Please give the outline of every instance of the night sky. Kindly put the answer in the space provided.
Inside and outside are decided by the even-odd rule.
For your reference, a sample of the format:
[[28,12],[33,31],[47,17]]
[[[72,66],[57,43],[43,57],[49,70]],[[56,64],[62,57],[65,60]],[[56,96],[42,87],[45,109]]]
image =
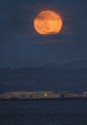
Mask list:
[[[42,66],[47,64],[50,63],[62,64],[77,60],[82,60],[87,59],[87,4],[86,0],[35,0],[1,0],[0,3],[0,67],[23,67],[38,66]],[[61,32],[55,35],[41,35],[36,32],[33,25],[34,21],[35,18],[38,13],[44,10],[52,10],[59,13],[63,21],[63,26]]]

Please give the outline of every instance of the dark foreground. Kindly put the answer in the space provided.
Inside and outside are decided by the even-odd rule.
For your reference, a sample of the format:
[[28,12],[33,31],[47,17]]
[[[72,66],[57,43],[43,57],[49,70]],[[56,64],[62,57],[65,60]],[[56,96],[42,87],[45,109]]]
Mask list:
[[25,100],[27,101],[0,101],[0,124],[3,125],[87,125],[87,101],[81,100],[64,100],[56,101],[58,100],[52,101],[53,100],[47,101],[29,101]]

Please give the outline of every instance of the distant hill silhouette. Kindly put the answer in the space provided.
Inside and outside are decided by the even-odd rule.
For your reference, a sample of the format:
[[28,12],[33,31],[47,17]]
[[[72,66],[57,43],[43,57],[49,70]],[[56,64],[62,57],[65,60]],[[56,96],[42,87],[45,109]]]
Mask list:
[[59,68],[61,66],[55,63],[49,63],[44,66],[42,67],[49,68]]
[[87,60],[76,60],[78,61],[73,61],[68,63],[61,66],[61,68],[70,69],[78,69],[87,68]]
[[87,60],[77,60],[75,61],[69,62],[65,64],[59,65],[55,63],[49,63],[44,66],[46,68],[51,68],[64,69],[78,69],[87,68]]
[[66,69],[52,68],[47,68],[41,67],[43,68],[37,67],[38,68],[33,67],[29,68],[30,67],[25,67],[23,68],[13,68],[15,69],[8,68],[4,68],[0,69],[0,92],[5,91],[22,91],[20,90],[29,91],[38,91],[36,90],[43,91],[41,90],[47,91],[45,90],[50,91],[50,90],[54,91],[72,91],[81,91],[86,89],[87,87],[87,68],[81,68],[73,69],[75,68],[70,69]]

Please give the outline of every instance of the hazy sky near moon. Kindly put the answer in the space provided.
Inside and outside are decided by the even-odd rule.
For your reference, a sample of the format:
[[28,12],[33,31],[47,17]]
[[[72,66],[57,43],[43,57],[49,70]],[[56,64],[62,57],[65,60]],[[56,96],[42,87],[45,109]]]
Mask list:
[[[4,1],[0,1],[0,67],[9,66],[13,67],[15,66],[19,67],[20,66],[40,66],[44,65],[48,63],[54,63],[61,64],[66,63],[70,61],[78,60],[87,59],[87,1],[77,0],[73,1],[71,0],[42,0],[44,1],[38,0],[9,0],[2,0]],[[43,10],[51,10],[55,11],[59,13],[63,21],[63,25],[62,29],[60,33],[56,35],[42,36],[36,33],[35,28],[34,30],[33,22],[36,15]]]

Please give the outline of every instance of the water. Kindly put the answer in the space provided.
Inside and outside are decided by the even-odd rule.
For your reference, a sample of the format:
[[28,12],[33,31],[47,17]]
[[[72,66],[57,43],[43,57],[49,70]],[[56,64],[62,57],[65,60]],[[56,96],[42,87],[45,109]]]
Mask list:
[[0,125],[87,125],[87,101],[83,100],[74,100],[76,101],[70,100],[61,100],[59,101],[0,101]]

